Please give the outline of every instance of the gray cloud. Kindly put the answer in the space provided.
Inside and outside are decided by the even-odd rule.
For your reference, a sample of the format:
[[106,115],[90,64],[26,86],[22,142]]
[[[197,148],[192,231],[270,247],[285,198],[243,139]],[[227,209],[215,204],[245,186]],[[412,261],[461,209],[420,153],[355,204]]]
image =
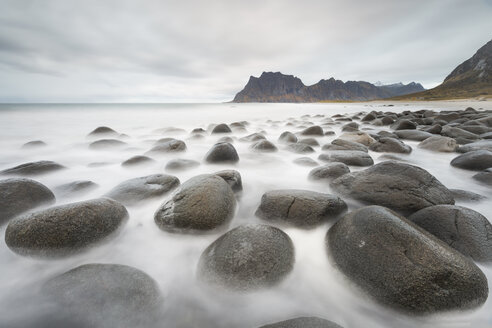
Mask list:
[[250,75],[259,75],[265,69],[298,75],[307,85],[332,76],[344,80],[382,81],[386,83],[418,81],[429,87],[436,85],[457,65],[469,57],[492,36],[492,4],[490,0],[429,0],[405,1],[383,0],[349,0],[344,1],[310,0],[301,1],[287,0],[212,0],[208,1],[190,0],[44,0],[0,0],[0,102],[19,101],[47,102],[124,101],[160,102],[173,101],[222,101],[232,99],[235,92],[240,90]]

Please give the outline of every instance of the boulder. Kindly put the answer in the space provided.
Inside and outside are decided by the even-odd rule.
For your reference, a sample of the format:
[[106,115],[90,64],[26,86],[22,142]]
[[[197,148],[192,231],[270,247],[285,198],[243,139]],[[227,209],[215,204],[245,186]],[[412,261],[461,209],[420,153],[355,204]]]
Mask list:
[[128,213],[125,207],[114,200],[102,198],[53,207],[47,209],[17,217],[9,222],[5,234],[5,240],[8,247],[17,254],[40,257],[56,257],[65,256],[82,251],[91,246],[97,244],[115,234],[126,222],[128,218]]
[[113,199],[125,205],[134,205],[144,200],[159,197],[169,192],[179,186],[180,182],[178,178],[172,175],[158,174],[130,179],[121,183],[109,191],[105,196],[106,197]]
[[181,171],[197,167],[201,164],[197,161],[188,159],[173,159],[169,161],[168,161],[165,167],[165,170],[170,171]]
[[278,141],[284,143],[296,143],[298,139],[296,135],[288,131],[285,131],[279,136]]
[[398,131],[394,131],[394,132],[399,138],[407,140],[420,141],[422,141],[433,136],[434,135],[430,133],[425,131],[415,130],[396,130]]
[[331,144],[327,144],[323,145],[322,150],[354,150],[368,152],[368,148],[362,144],[360,144],[360,143],[342,139],[336,139],[331,142]]
[[492,140],[482,140],[466,144],[466,145],[459,146],[457,149],[458,152],[463,153],[479,150],[485,150],[492,151]]
[[31,176],[45,174],[54,172],[65,168],[65,167],[55,162],[51,161],[39,161],[35,162],[31,162],[23,164],[10,168],[0,171],[0,175],[12,175]]
[[468,170],[484,170],[492,167],[492,151],[484,150],[478,150],[474,151],[471,151],[458,156],[452,160],[450,164],[455,167],[456,167]]
[[319,142],[314,138],[303,138],[298,141],[298,143],[301,143],[309,145],[313,147],[317,147],[320,146]]
[[234,215],[236,204],[234,194],[230,186],[223,178],[216,175],[200,175],[190,179],[183,184],[181,186],[169,201],[165,202],[156,212],[154,216],[155,223],[163,230],[170,232],[191,233],[206,233],[227,226]]
[[455,139],[447,137],[439,136],[433,136],[426,139],[419,144],[418,147],[423,149],[435,151],[440,152],[453,152],[455,151],[457,147],[457,143]]
[[43,147],[47,145],[44,141],[38,140],[33,140],[35,141],[26,142],[28,143],[23,144],[21,148],[26,149],[30,149]]
[[292,162],[294,163],[301,166],[312,167],[318,166],[320,164],[317,162],[309,157],[299,157],[301,158],[297,158]]
[[182,152],[187,150],[187,147],[184,141],[175,139],[171,139],[171,140],[165,142],[159,143],[157,145],[150,149],[149,153],[167,153]]
[[449,189],[451,192],[455,201],[468,202],[475,202],[483,200],[487,198],[485,196],[472,192],[460,189]]
[[288,144],[287,150],[288,150],[295,153],[302,154],[315,152],[315,150],[310,146],[306,144],[298,143]]
[[375,165],[365,170],[346,174],[332,181],[330,185],[332,189],[343,195],[348,196],[365,203],[384,206],[405,213],[411,213],[430,206],[441,204],[454,204],[454,200],[450,191],[439,181],[427,171],[419,167],[404,163],[393,161],[386,161]]
[[343,200],[336,196],[305,190],[287,189],[285,190],[275,190],[267,192],[262,196],[260,204],[255,215],[263,220],[282,223],[288,225],[303,228],[313,228],[330,220],[336,219],[341,214],[347,210],[347,206]]
[[235,163],[239,161],[239,157],[237,152],[233,145],[229,143],[217,143],[209,150],[205,157],[205,161],[209,163]]
[[310,180],[326,180],[330,181],[343,175],[350,172],[349,168],[346,164],[339,162],[332,162],[334,163],[329,163],[319,167],[314,168],[310,171],[308,176]]
[[212,131],[212,134],[223,133],[230,133],[232,132],[228,125],[223,123],[215,126]]
[[376,152],[384,152],[403,153],[407,154],[411,153],[412,149],[411,147],[405,144],[401,141],[397,139],[385,137],[381,138],[376,142],[370,145],[369,149]]
[[247,136],[240,138],[239,141],[246,142],[254,142],[264,140],[267,138],[262,134],[260,133],[254,133]]
[[441,135],[453,138],[457,138],[459,137],[467,139],[474,140],[479,139],[479,136],[475,134],[459,128],[447,125],[442,128]]
[[111,148],[120,148],[127,145],[128,144],[124,142],[116,139],[102,139],[93,142],[89,144],[89,149],[99,150]]
[[271,142],[267,140],[260,140],[252,145],[251,148],[253,150],[257,152],[274,152],[278,151],[278,148]]
[[34,180],[22,178],[13,178],[9,179],[0,180],[0,225],[5,223],[16,216],[22,213],[33,209],[39,206],[51,204],[55,202],[55,196],[46,186]]
[[343,328],[335,323],[331,321],[316,317],[299,317],[297,318],[291,319],[275,323],[262,326],[259,328]]
[[88,136],[98,136],[102,135],[113,136],[117,136],[118,134],[116,131],[109,127],[105,126],[102,126],[98,127],[89,133]]
[[326,247],[331,260],[339,270],[377,301],[395,309],[414,314],[430,314],[435,312],[465,309],[476,307],[484,303],[488,295],[487,279],[481,270],[470,260],[429,233],[389,209],[379,206],[368,206],[349,213],[331,227],[326,235]]
[[295,259],[294,246],[289,236],[279,229],[268,225],[244,225],[233,229],[221,236],[205,249],[200,258],[198,266],[198,275],[199,279],[209,284],[221,286],[229,289],[243,291],[254,290],[278,284],[291,272]]
[[322,127],[315,125],[307,128],[302,131],[301,130],[301,135],[306,135],[323,136],[324,134]]
[[488,169],[474,175],[472,178],[484,184],[486,184],[492,186],[492,169]]
[[89,192],[99,187],[99,185],[89,180],[81,180],[79,181],[75,181],[68,183],[60,185],[54,188],[56,194],[73,196],[76,195],[81,195]]
[[374,161],[368,153],[361,151],[340,150],[336,151],[332,151],[319,155],[318,159],[327,162],[339,162],[343,163],[347,165],[358,166],[370,166],[374,164]]
[[376,141],[375,139],[368,134],[364,132],[346,132],[341,135],[340,135],[339,139],[341,139],[359,143],[365,146],[369,146]]
[[130,167],[148,164],[157,162],[151,158],[146,156],[142,156],[138,155],[139,156],[134,156],[124,161],[121,165],[125,167]]
[[400,119],[391,125],[391,128],[394,130],[405,130],[416,129],[417,125],[416,123],[411,121],[407,119]]
[[229,184],[233,192],[238,193],[236,192],[241,192],[243,189],[242,182],[242,178],[239,171],[234,170],[224,170],[216,172],[214,174],[220,177]]

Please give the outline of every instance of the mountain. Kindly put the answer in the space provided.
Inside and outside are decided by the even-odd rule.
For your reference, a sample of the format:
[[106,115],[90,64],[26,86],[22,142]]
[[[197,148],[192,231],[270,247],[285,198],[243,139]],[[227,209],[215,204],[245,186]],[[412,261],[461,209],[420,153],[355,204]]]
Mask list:
[[413,94],[395,98],[396,99],[425,100],[454,99],[461,98],[484,97],[492,97],[492,39],[478,50],[473,56],[456,67],[444,80],[442,84],[432,89]]
[[425,90],[420,84],[412,82],[412,83],[405,85],[401,83],[381,86],[377,86],[368,82],[360,81],[349,81],[345,82],[331,78],[327,80],[321,80],[317,83],[308,87],[298,78],[291,75],[285,75],[279,72],[263,72],[259,78],[251,76],[245,87],[234,98],[233,102],[317,102],[331,100],[349,100],[360,101],[387,98],[420,91]]

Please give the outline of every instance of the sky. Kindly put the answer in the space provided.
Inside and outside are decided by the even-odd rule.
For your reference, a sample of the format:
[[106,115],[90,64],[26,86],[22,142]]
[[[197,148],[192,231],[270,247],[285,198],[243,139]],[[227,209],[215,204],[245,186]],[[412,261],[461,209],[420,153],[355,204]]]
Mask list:
[[244,86],[251,75],[258,76],[264,71],[277,71],[298,76],[307,86],[331,77],[345,81],[350,80],[390,83],[416,81],[428,88],[438,85],[456,66],[470,57],[492,37],[492,0],[339,0],[113,0],[0,0],[0,103],[18,102],[219,102],[231,100]]

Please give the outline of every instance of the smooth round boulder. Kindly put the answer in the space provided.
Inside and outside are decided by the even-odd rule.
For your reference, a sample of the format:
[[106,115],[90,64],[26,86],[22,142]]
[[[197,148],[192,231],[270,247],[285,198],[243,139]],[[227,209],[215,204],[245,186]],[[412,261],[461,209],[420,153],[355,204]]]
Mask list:
[[327,144],[323,145],[322,150],[354,150],[368,152],[368,148],[362,144],[360,144],[360,143],[342,139],[336,139],[331,142],[331,144]]
[[309,145],[313,147],[317,147],[320,146],[319,142],[314,138],[303,138],[298,141],[298,143],[301,143]]
[[212,243],[201,255],[198,266],[198,275],[199,279],[209,284],[224,287],[228,289],[240,291],[250,291],[279,284],[292,270],[295,259],[294,247],[290,237],[281,230],[271,226],[254,224],[256,225],[246,225],[237,227],[224,234]]
[[78,180],[80,181],[75,181],[68,183],[60,185],[54,188],[55,193],[61,195],[70,196],[81,195],[89,192],[99,187],[97,184],[92,181],[88,180]]
[[205,161],[209,163],[235,163],[239,161],[239,157],[237,152],[233,145],[229,143],[217,143],[209,150],[205,156]]
[[374,164],[372,157],[367,153],[362,151],[340,150],[330,151],[330,152],[319,155],[318,159],[327,162],[339,162],[343,163],[347,165],[358,166],[370,166]]
[[471,151],[460,155],[452,160],[450,164],[455,167],[456,167],[468,170],[484,170],[488,168],[492,168],[492,151],[484,150],[477,150],[475,151]]
[[478,262],[492,262],[492,255],[492,226],[488,220],[481,214],[471,209],[465,207],[452,205],[437,205],[422,209],[408,217],[409,220],[421,227],[464,255],[469,257]]
[[229,224],[234,214],[236,204],[236,200],[233,192],[230,186],[223,178],[216,175],[199,175],[183,183],[170,200],[164,203],[156,212],[154,216],[154,220],[158,227],[167,232],[190,233],[203,233],[212,232]]
[[376,140],[367,133],[358,131],[359,132],[346,132],[339,136],[339,139],[341,139],[359,143],[367,147],[368,146],[375,142]]
[[158,174],[130,179],[121,183],[109,191],[105,196],[106,197],[113,199],[125,205],[134,205],[144,200],[159,197],[169,192],[179,186],[180,182],[178,178],[172,175]]
[[302,228],[313,228],[334,219],[347,210],[347,206],[343,200],[336,196],[306,190],[287,189],[283,190],[277,190],[269,191],[263,194],[260,205],[256,211],[255,215],[263,220],[281,223],[291,226]]
[[20,216],[10,221],[5,232],[5,240],[8,247],[17,254],[39,257],[59,257],[77,253],[101,242],[114,234],[125,224],[128,218],[128,212],[123,205],[113,200],[104,198],[90,200],[53,207],[40,211]]
[[479,139],[479,136],[471,132],[461,129],[460,128],[447,125],[446,125],[442,128],[441,133],[441,135],[453,138],[462,138],[471,140],[475,140]]
[[414,130],[400,130],[394,131],[394,135],[395,133],[399,138],[407,140],[420,141],[422,141],[433,136],[431,133],[424,131],[417,130],[413,129]]
[[295,153],[302,154],[315,152],[315,150],[310,146],[306,144],[300,143],[293,143],[288,145],[287,150],[288,150]]
[[44,141],[40,140],[33,140],[35,141],[30,141],[22,145],[21,149],[31,149],[43,147],[47,145]]
[[283,321],[262,326],[259,328],[343,328],[343,327],[331,321],[324,319],[316,317],[299,317]]
[[481,141],[477,141],[460,146],[457,148],[457,152],[464,153],[477,150],[485,150],[492,151],[492,140],[479,140]]
[[381,303],[397,310],[414,314],[429,314],[441,311],[447,311],[473,308],[481,305],[486,301],[488,294],[488,286],[486,276],[472,261],[421,228],[387,208],[379,206],[368,206],[349,213],[333,225],[329,230],[326,237],[326,246],[330,259],[340,271],[374,299]]
[[441,136],[433,136],[426,139],[419,143],[418,147],[423,149],[435,151],[440,152],[453,152],[455,151],[457,147],[457,143],[455,139],[447,137]]
[[120,148],[127,145],[128,144],[124,142],[116,139],[102,139],[93,142],[89,144],[89,148],[95,150],[101,150],[111,148]]
[[260,133],[254,133],[247,136],[240,138],[239,141],[244,142],[251,142],[260,141],[266,139],[264,135]]
[[227,124],[223,123],[221,124],[219,124],[214,127],[211,133],[213,134],[226,133],[231,133],[232,131]]
[[233,192],[237,193],[242,191],[243,189],[242,182],[242,178],[239,171],[233,170],[223,170],[221,171],[215,172],[214,174],[222,178],[227,183],[228,183],[231,188]]
[[403,130],[416,129],[417,125],[417,124],[407,119],[400,119],[391,125],[391,128],[394,130]]
[[112,135],[115,136],[119,134],[116,131],[109,127],[105,126],[101,126],[99,127],[98,127],[89,133],[88,136],[108,135]]
[[315,168],[310,171],[308,177],[311,180],[325,180],[330,181],[339,177],[347,173],[350,173],[350,169],[346,164],[339,162],[329,163]]
[[485,196],[472,192],[460,189],[449,189],[451,192],[455,201],[468,202],[475,202],[483,200],[487,198]]
[[126,167],[131,167],[150,164],[156,162],[155,160],[147,156],[138,155],[130,158],[121,163],[121,166]]
[[369,146],[369,149],[376,152],[384,152],[401,153],[408,154],[412,152],[412,148],[401,141],[395,138],[383,137],[378,140],[378,141],[374,143]]
[[288,131],[285,131],[279,136],[278,141],[282,143],[296,143],[298,139],[296,135]]
[[188,159],[173,159],[169,161],[168,161],[165,167],[165,170],[170,171],[181,171],[197,167],[201,164],[197,161]]
[[323,136],[324,134],[322,127],[315,125],[307,128],[300,132],[302,133],[299,134],[306,136]]
[[42,292],[48,299],[57,304],[65,311],[78,318],[82,319],[93,327],[107,326],[118,327],[146,327],[156,318],[151,317],[162,301],[158,285],[155,280],[142,271],[126,265],[92,263],[82,265],[70,270],[47,281],[42,288]]
[[267,140],[260,140],[252,145],[251,148],[253,150],[257,152],[274,152],[278,151],[278,148],[271,142]]
[[311,167],[315,167],[319,165],[319,163],[309,157],[299,157],[301,158],[297,158],[292,162],[294,163],[301,166]]
[[385,161],[362,171],[352,172],[341,176],[330,183],[331,188],[342,195],[353,198],[367,204],[381,205],[403,213],[412,213],[426,207],[442,204],[454,204],[454,200],[451,193],[443,184],[427,171],[419,167],[409,164],[392,161]]
[[39,161],[35,162],[31,162],[23,164],[10,168],[0,171],[0,175],[15,175],[28,176],[32,176],[51,173],[65,168],[65,167],[55,162],[51,161]]
[[171,140],[164,142],[158,143],[157,145],[150,149],[148,153],[168,153],[183,152],[187,150],[187,147],[184,141],[176,139],[171,139]]
[[481,172],[480,172],[476,174],[472,177],[473,179],[480,182],[481,183],[492,186],[492,169],[488,169]]
[[22,213],[33,209],[39,206],[51,204],[55,202],[55,197],[49,188],[38,182],[30,179],[20,178],[12,178],[8,179],[0,180],[0,225],[5,223],[16,216]]

